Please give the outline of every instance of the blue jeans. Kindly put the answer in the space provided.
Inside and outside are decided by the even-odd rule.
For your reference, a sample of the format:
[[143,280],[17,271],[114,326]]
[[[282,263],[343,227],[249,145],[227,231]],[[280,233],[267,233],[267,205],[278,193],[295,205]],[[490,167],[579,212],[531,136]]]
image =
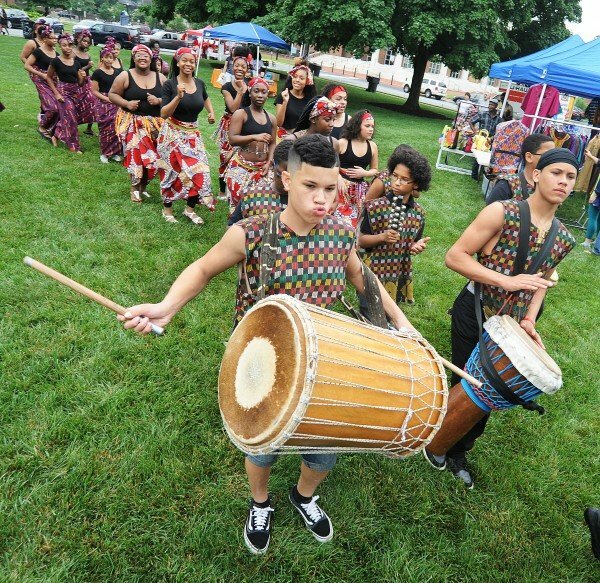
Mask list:
[[588,204],[588,222],[586,232],[586,239],[593,240],[597,236],[600,231],[600,207],[595,206],[592,204]]
[[600,257],[600,233],[598,233],[598,235],[593,246],[592,251],[595,255],[599,255]]
[[[328,454],[321,453],[317,454],[301,454],[302,461],[310,469],[321,472],[329,471],[335,466],[337,455],[335,454]],[[264,454],[262,455],[246,455],[247,459],[256,466],[262,468],[267,468],[272,466],[280,455],[274,454]]]

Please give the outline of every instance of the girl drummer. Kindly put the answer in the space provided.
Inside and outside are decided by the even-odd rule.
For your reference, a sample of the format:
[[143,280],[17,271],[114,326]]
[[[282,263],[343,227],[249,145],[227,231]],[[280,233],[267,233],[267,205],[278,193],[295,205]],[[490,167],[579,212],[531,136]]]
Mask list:
[[294,131],[301,115],[310,101],[315,96],[316,92],[311,73],[309,68],[305,65],[299,65],[290,70],[284,89],[275,100],[277,125],[279,128],[279,137],[283,137],[287,133]]
[[162,86],[166,79],[162,74],[156,71],[152,58],[152,53],[149,48],[143,45],[137,45],[132,49],[130,69],[119,74],[112,85],[109,95],[110,101],[120,107],[116,119],[116,130],[125,154],[124,164],[130,175],[130,194],[132,202],[141,203],[141,195],[149,196],[146,190],[147,184],[156,175],[158,168],[158,159],[156,139],[163,123],[160,113],[162,101]]
[[225,181],[225,175],[228,163],[233,153],[233,149],[229,141],[229,127],[233,113],[239,109],[247,107],[251,105],[250,95],[246,81],[246,77],[248,72],[248,63],[245,57],[241,56],[234,56],[232,66],[233,81],[226,82],[221,88],[221,92],[223,96],[225,104],[225,112],[221,118],[215,133],[220,154],[219,180],[220,190],[220,197],[224,197],[226,188]]
[[95,98],[95,117],[98,124],[101,155],[100,161],[107,164],[110,158],[118,162],[122,161],[121,150],[121,145],[115,131],[115,121],[118,110],[117,106],[110,101],[108,94],[119,72],[114,67],[114,53],[112,45],[107,44],[100,54],[100,64],[91,76],[91,91]]
[[31,78],[35,85],[40,99],[41,113],[38,118],[39,122],[38,131],[44,138],[51,139],[59,114],[58,102],[51,88],[47,82],[47,71],[53,59],[57,57],[57,53],[55,49],[57,38],[55,34],[48,25],[43,25],[38,28],[38,35],[42,40],[41,44],[30,55],[25,64],[25,68],[30,74]]
[[259,77],[254,77],[249,82],[251,106],[236,110],[232,117],[229,132],[229,142],[236,149],[229,163],[226,173],[226,183],[230,214],[236,207],[243,192],[253,184],[268,185],[272,180],[272,169],[273,151],[275,147],[277,127],[275,116],[264,110],[264,105],[267,99],[269,89],[267,81]]
[[208,159],[198,124],[198,116],[203,109],[207,109],[209,125],[215,123],[215,114],[203,81],[194,77],[197,61],[196,52],[190,48],[181,48],[176,51],[172,62],[170,79],[163,84],[161,116],[166,120],[162,127],[157,140],[158,162],[161,191],[163,202],[163,217],[168,223],[178,222],[173,213],[172,205],[175,200],[185,200],[187,204],[182,214],[197,226],[203,224],[203,219],[193,210],[199,202],[214,211],[214,199],[212,192]]

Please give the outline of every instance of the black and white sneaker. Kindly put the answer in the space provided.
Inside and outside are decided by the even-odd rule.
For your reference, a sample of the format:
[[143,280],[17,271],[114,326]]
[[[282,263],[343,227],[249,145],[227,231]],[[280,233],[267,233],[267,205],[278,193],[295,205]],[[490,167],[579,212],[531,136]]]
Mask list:
[[315,496],[311,497],[310,501],[306,503],[298,502],[295,498],[293,492],[293,487],[289,495],[290,502],[298,511],[302,517],[307,527],[311,532],[317,541],[322,543],[330,541],[333,536],[333,529],[332,524],[327,514],[321,509],[317,503],[319,496]]
[[466,488],[470,490],[474,488],[474,480],[470,470],[467,465],[466,456],[463,454],[456,457],[447,456],[447,462],[448,468],[452,473],[456,477],[463,482]]
[[429,452],[424,447],[423,452],[425,458],[430,464],[434,468],[441,471],[446,469],[447,464],[446,455],[438,456]]
[[264,508],[257,506],[251,499],[249,512],[244,529],[244,542],[251,553],[256,554],[264,554],[267,550],[270,542],[271,530],[271,517],[274,511],[270,506]]

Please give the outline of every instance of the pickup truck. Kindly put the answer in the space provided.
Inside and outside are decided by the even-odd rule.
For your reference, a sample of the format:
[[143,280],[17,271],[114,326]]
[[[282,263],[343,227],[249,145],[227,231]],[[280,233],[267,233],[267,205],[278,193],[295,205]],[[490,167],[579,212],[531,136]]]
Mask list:
[[142,35],[140,39],[141,43],[150,47],[155,42],[159,43],[160,48],[176,50],[186,46],[186,42],[181,39],[182,35],[175,32],[160,31],[150,35]]

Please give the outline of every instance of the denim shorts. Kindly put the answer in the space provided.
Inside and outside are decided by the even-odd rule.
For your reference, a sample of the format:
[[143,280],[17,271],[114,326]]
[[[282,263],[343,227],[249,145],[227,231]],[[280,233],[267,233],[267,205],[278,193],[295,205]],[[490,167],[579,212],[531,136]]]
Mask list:
[[[334,466],[336,462],[337,456],[336,454],[323,453],[316,453],[314,454],[301,454],[301,459],[307,467],[315,471],[330,471]],[[267,468],[272,466],[280,455],[274,454],[264,454],[262,455],[246,455],[246,458],[253,464],[262,468]]]

